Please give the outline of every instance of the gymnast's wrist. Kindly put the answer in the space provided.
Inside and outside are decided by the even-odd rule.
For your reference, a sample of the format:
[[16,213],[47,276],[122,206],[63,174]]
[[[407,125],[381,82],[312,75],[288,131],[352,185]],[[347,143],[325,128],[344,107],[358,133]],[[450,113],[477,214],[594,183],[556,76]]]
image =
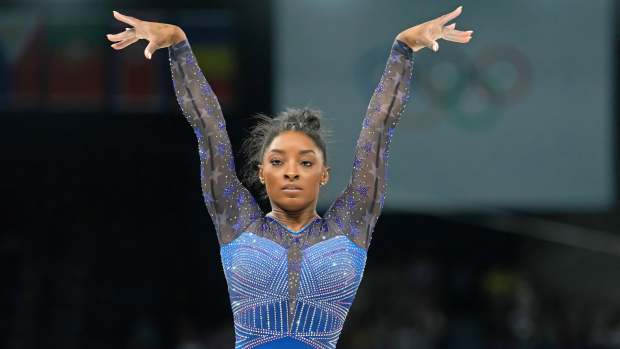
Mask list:
[[172,24],[171,33],[171,46],[187,40],[186,34],[184,32],[179,26],[173,25]]

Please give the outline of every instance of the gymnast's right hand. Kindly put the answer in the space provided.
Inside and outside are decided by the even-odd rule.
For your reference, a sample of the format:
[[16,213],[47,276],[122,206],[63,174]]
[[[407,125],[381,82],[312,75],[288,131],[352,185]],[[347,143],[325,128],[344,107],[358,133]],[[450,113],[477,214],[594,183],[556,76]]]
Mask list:
[[187,39],[185,34],[181,28],[175,25],[153,22],[143,21],[136,18],[124,15],[114,10],[113,14],[116,19],[132,26],[132,28],[126,28],[125,31],[115,34],[106,34],[109,41],[116,42],[110,46],[118,51],[136,42],[141,39],[145,39],[149,42],[143,53],[147,59],[151,59],[153,53],[157,50],[162,48],[166,48]]

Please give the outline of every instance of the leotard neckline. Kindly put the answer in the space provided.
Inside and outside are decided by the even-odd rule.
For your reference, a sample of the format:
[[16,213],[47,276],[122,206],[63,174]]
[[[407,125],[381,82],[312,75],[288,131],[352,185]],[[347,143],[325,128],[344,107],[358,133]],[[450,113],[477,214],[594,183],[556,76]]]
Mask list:
[[300,234],[308,227],[313,223],[321,218],[320,216],[316,216],[309,222],[300,229],[296,231],[292,229],[291,229],[283,223],[279,221],[274,217],[267,214],[268,215],[265,215],[266,218],[271,220],[282,226],[284,228],[290,233],[294,235],[298,235]]

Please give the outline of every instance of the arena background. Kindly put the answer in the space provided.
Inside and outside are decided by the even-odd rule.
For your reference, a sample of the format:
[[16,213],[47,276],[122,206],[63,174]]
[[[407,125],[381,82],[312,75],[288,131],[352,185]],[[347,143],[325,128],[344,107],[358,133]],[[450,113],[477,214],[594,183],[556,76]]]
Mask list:
[[377,225],[364,277],[340,339],[338,348],[620,348],[620,206],[618,202],[617,5],[611,1],[388,1],[316,0],[228,1],[4,0],[0,5],[0,241],[0,345],[4,348],[231,348],[234,343],[232,317],[215,234],[201,196],[195,135],[179,111],[172,89],[166,51],[158,51],[150,62],[143,58],[144,42],[120,52],[112,50],[104,35],[123,30],[110,13],[116,9],[146,20],[176,23],[186,30],[195,52],[224,109],[233,146],[237,151],[255,113],[274,114],[286,106],[312,106],[323,110],[334,133],[329,149],[335,176],[322,197],[320,214],[349,177],[354,144],[369,97],[381,72],[395,33],[464,4],[457,27],[476,30],[469,47],[441,42],[439,53],[420,52],[414,65],[413,95],[394,137],[386,208]]

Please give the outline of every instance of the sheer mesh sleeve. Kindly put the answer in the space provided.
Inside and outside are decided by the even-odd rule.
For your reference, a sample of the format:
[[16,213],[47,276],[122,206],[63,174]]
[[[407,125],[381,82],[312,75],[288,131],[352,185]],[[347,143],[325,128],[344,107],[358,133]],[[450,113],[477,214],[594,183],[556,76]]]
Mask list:
[[413,60],[413,51],[403,42],[395,40],[392,47],[385,69],[377,86],[372,96],[362,125],[362,129],[356,145],[352,175],[346,188],[327,211],[325,218],[331,223],[335,224],[354,242],[359,246],[368,249],[374,227],[384,203],[390,142],[397,124],[409,98],[409,89],[412,76]]
[[197,63],[188,41],[186,40],[169,47],[169,55],[173,84],[178,102],[185,117],[193,129],[197,139],[200,162],[202,192],[205,204],[215,226],[220,244],[228,243],[236,238],[253,220],[262,215],[261,210],[249,192],[241,183],[236,175],[230,140],[226,132],[225,121],[217,98],[204,76]]

